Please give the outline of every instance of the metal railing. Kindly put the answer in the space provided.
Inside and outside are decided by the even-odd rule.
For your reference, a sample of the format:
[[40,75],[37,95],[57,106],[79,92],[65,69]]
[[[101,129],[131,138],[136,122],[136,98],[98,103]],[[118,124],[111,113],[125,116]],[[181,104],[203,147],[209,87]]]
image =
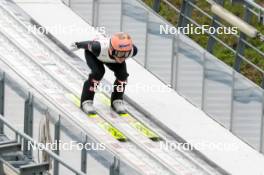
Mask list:
[[[54,165],[61,165],[65,167],[73,173],[77,175],[85,175],[84,173],[75,169],[70,165],[63,160],[59,155],[53,152],[45,147],[40,143],[36,141],[32,138],[33,132],[33,107],[34,109],[33,103],[36,104],[37,109],[43,112],[43,104],[41,104],[37,101],[33,102],[34,96],[30,93],[28,93],[25,103],[24,120],[24,132],[19,131],[16,127],[11,124],[3,115],[3,112],[0,116],[0,121],[2,128],[2,132],[4,135],[4,130],[5,126],[14,132],[16,136],[15,138],[18,143],[23,143],[23,146],[22,146],[24,154],[34,160],[32,156],[32,150],[27,149],[30,147],[26,146],[29,142],[33,144],[37,149],[42,150],[50,156],[54,161]],[[14,80],[5,73],[1,73],[1,81],[0,88],[2,93],[0,105],[2,107],[4,107],[5,96],[5,92],[4,91],[6,83],[9,85],[13,86],[13,88],[17,88],[17,86]],[[26,89],[25,91],[22,87],[19,89],[15,89],[19,91],[20,96],[25,97],[26,95]],[[58,174],[59,170],[58,166],[54,166],[54,175]],[[55,134],[56,133],[60,132],[59,131],[57,127]],[[56,139],[56,134],[55,137]]]
[[[59,156],[48,149],[44,147],[43,146],[42,144],[37,142],[34,140],[28,135],[24,133],[19,131],[11,124],[1,115],[0,116],[0,120],[2,124],[10,129],[14,132],[17,137],[17,142],[21,142],[19,141],[23,140],[27,142],[30,142],[36,146],[40,151],[40,149],[42,150],[46,153],[47,153],[49,157],[50,157],[56,162],[61,165],[62,165],[71,171],[71,172],[76,174],[77,175],[85,175],[84,173],[77,170],[73,168],[68,164],[60,157]],[[59,172],[55,173],[53,174],[59,174],[57,173]],[[58,170],[58,167],[55,169]],[[25,147],[25,146],[26,145],[22,146]]]
[[[171,73],[172,71],[171,85],[175,90],[179,92],[189,100],[198,106],[235,134],[249,143],[255,148],[261,152],[263,152],[263,131],[263,90],[258,87],[241,76],[237,71],[221,65],[221,62],[216,61],[213,56],[206,51],[203,51],[195,47],[191,46],[192,42],[185,41],[181,35],[176,35],[176,40],[174,37],[172,43],[176,43],[175,51],[171,61],[172,65]],[[200,77],[194,80],[199,80],[198,91],[196,90],[197,86],[193,86],[193,89],[189,91],[184,89],[190,85],[188,83],[184,83],[180,77],[184,75],[179,72],[184,72],[184,64],[179,65],[179,61],[186,59],[184,58],[192,59],[201,66],[199,68]],[[229,47],[225,43],[212,34],[211,37],[231,50],[242,60],[264,75],[264,71],[235,50]],[[182,25],[187,23],[188,21],[198,26],[201,26],[186,14],[191,14],[191,12],[187,10],[186,12],[181,12],[182,20]],[[256,103],[252,109],[248,111],[240,112],[251,103]],[[261,51],[254,47],[242,38],[244,43],[256,50],[262,55],[264,55]],[[243,117],[250,117],[252,127],[247,122],[243,122]],[[220,92],[225,93],[225,91],[230,92],[230,95],[223,94],[227,97],[225,99],[221,96]],[[189,4],[194,8],[198,8],[191,2],[187,0],[185,5]],[[212,105],[212,103],[217,104],[217,100],[214,100],[214,98],[220,101],[217,107]],[[189,70],[189,74],[192,72],[196,74],[195,70]],[[214,84],[214,89],[207,84]],[[220,69],[215,69],[216,65],[222,68]],[[220,113],[217,108],[218,107],[223,110]],[[246,126],[248,134],[244,134]],[[187,53],[181,53],[181,50],[185,50]],[[229,86],[225,88],[219,86],[223,85]],[[199,98],[197,101],[197,93],[199,94]],[[194,54],[191,56],[185,56],[189,54]],[[240,60],[235,62],[241,64]],[[234,67],[241,67],[235,64]],[[244,96],[242,101],[240,96]],[[254,136],[248,136],[253,133]],[[246,91],[248,93],[241,94]],[[180,10],[187,9],[186,7]],[[196,92],[196,95],[191,94]],[[216,83],[212,83],[213,80]],[[217,93],[213,91],[219,91]],[[226,105],[227,103],[230,107]]]
[[[18,130],[15,126],[4,117],[4,110],[2,110],[0,117],[1,134],[5,134],[5,130],[8,128],[15,133],[15,139],[18,143],[22,143],[22,148],[25,155],[30,158],[34,160],[37,158],[33,156],[33,152],[32,147],[28,147],[28,145],[33,145],[36,149],[44,152],[53,160],[52,173],[54,175],[62,174],[66,172],[61,167],[66,168],[70,172],[76,175],[84,175],[87,171],[88,156],[88,152],[86,149],[82,149],[81,153],[80,164],[80,170],[73,167],[72,162],[67,162],[60,155],[63,151],[59,149],[58,145],[55,150],[50,150],[43,145],[43,143],[35,141],[33,138],[33,133],[37,133],[33,129],[36,122],[34,122],[34,109],[37,109],[41,114],[45,114],[45,117],[47,117],[48,121],[54,123],[54,133],[53,137],[55,142],[61,141],[65,136],[62,139],[61,134],[66,135],[78,143],[83,143],[84,145],[87,143],[94,143],[94,141],[82,131],[77,127],[63,117],[62,118],[59,110],[55,109],[52,105],[43,100],[43,98],[35,93],[34,89],[33,89],[26,84],[23,85],[16,82],[21,82],[20,80],[12,78],[8,73],[2,72],[0,75],[0,108],[4,109],[5,103],[5,86],[8,86],[14,91],[21,97],[25,99],[24,110],[24,126],[23,132]],[[120,168],[121,164],[119,159],[110,152],[104,151],[99,153],[93,151],[90,155],[101,163],[103,167],[109,167],[109,172],[113,175],[117,175],[121,173]],[[12,134],[9,131],[8,133],[11,137]],[[100,161],[104,160],[102,163]]]
[[[198,102],[198,106],[205,111],[235,134],[239,136],[258,150],[263,153],[264,151],[263,142],[264,125],[263,100],[264,98],[263,93],[264,91],[246,80],[246,79],[239,75],[242,63],[247,64],[251,68],[255,69],[260,74],[261,80],[261,87],[264,88],[264,73],[263,69],[256,65],[254,63],[244,56],[244,51],[246,47],[253,50],[263,58],[264,58],[264,52],[255,47],[246,40],[246,36],[242,33],[239,35],[234,35],[238,41],[237,49],[236,50],[232,48],[216,36],[209,33],[206,33],[210,36],[208,43],[207,51],[212,52],[213,46],[219,43],[230,51],[235,55],[234,70],[230,70],[228,75],[222,68],[218,70],[213,67],[206,67],[206,61],[217,62],[212,59],[212,55],[207,58],[208,52],[199,53],[201,58],[200,63],[202,67],[201,70],[202,74],[201,97],[200,102]],[[210,15],[198,7],[190,0],[184,0],[181,9],[178,9],[167,0],[163,0],[164,3],[170,6],[172,10],[175,10],[175,13],[179,13],[180,18],[177,26],[184,26],[189,22],[197,26],[202,26],[191,18],[191,12],[195,9],[213,21],[212,24],[213,27],[224,26],[219,20],[218,18],[210,16]],[[210,90],[206,84],[209,81],[216,81],[215,85],[218,84],[229,84],[230,88],[216,88],[219,92],[223,89],[229,90],[230,94],[230,100],[224,99],[224,102],[228,102],[231,107],[222,108],[226,105],[222,102],[217,106],[224,111],[229,111],[229,115],[224,115],[225,112],[219,112],[214,106],[210,107],[210,103],[214,102],[216,106],[216,100],[210,101]],[[254,15],[258,16],[259,20],[263,20],[263,15],[264,9],[261,7],[246,1],[244,21],[250,22],[251,16]],[[177,87],[178,81],[178,77],[177,73],[172,75],[177,78],[172,79],[175,84],[171,84],[178,92],[179,90]],[[154,10],[158,11],[161,2],[159,0],[155,0],[153,8]],[[245,116],[254,127],[249,127],[250,125],[246,121],[242,121]],[[196,104],[195,99],[187,95],[187,98]],[[227,77],[219,77],[224,76],[223,72],[228,76],[229,83],[225,82]],[[244,102],[242,99],[238,104],[239,96],[244,96]],[[192,52],[198,52],[195,48],[189,46],[189,50],[196,50]],[[214,78],[209,74],[218,74],[218,78]],[[214,98],[223,99],[223,97],[216,97],[220,95],[216,93]],[[174,66],[175,71],[179,69],[179,65]],[[250,103],[256,103],[254,108],[252,108]],[[248,84],[243,87],[241,82]],[[179,48],[176,48],[176,55],[177,55]],[[176,63],[179,60],[179,56],[176,56],[177,58]],[[243,108],[248,108],[248,111],[243,110]],[[183,95],[186,96],[186,92],[182,92]],[[244,130],[246,126],[247,131]],[[252,134],[255,136],[248,136]],[[244,133],[248,132],[248,134]]]
[[[233,65],[234,69],[238,72],[242,71],[241,70],[241,66],[244,64],[248,66],[256,71],[255,75],[260,74],[260,77],[257,78],[262,80],[260,82],[250,77],[248,78],[250,79],[259,85],[264,89],[264,79],[263,68],[250,61],[255,59],[253,58],[246,58],[244,54],[246,48],[251,50],[259,57],[264,58],[264,52],[259,49],[249,42],[248,43],[247,38],[244,33],[240,32],[240,34],[234,34],[229,38],[235,37],[237,41],[237,45],[235,49],[231,47],[218,37],[217,35],[209,33],[208,31],[205,31],[209,38],[207,44],[207,48],[206,48],[208,52],[213,53],[213,50],[216,45],[219,44],[228,50],[234,55],[235,59]],[[180,27],[185,27],[189,23],[191,23],[198,27],[201,27],[201,25],[193,19],[192,12],[195,10],[202,15],[212,21],[211,26],[215,28],[219,26],[224,27],[225,25],[221,22],[219,18],[215,16],[212,16],[207,12],[200,8],[195,4],[194,0],[183,0],[181,5],[181,9],[179,9],[173,5],[170,1],[166,0],[154,0],[153,5],[153,9],[158,13],[162,2],[171,8],[170,9],[179,15],[179,18],[177,26]],[[244,7],[244,22],[250,23],[253,16],[257,17],[260,23],[264,23],[264,8],[254,2],[250,1],[244,1],[245,6]],[[223,5],[224,1],[222,0],[218,0],[217,3]],[[261,34],[259,39],[263,41],[263,34]],[[215,2],[208,0],[208,3]]]

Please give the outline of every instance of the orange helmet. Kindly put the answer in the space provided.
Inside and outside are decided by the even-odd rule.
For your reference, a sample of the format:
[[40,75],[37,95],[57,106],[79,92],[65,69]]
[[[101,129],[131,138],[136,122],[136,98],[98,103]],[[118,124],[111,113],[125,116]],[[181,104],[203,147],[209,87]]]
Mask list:
[[110,51],[112,56],[120,58],[125,58],[129,57],[129,56],[131,52],[133,47],[133,43],[131,38],[129,34],[122,32],[118,32],[120,33],[116,33],[111,37],[110,42]]

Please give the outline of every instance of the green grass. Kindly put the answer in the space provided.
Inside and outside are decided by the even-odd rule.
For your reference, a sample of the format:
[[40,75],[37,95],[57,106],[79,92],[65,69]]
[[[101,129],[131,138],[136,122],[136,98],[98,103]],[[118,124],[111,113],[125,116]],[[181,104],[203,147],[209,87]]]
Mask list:
[[[235,60],[235,54],[231,51],[226,48],[221,44],[217,43],[214,48],[212,53],[218,58],[227,64],[233,67]],[[161,3],[161,7],[159,13],[162,16],[171,23],[176,26],[178,22],[179,15],[170,7],[166,3]],[[248,64],[244,63],[241,66],[241,73],[256,83],[260,85],[262,78],[261,80],[260,72]],[[263,70],[264,70],[264,58],[257,52],[250,48],[246,47],[244,52],[244,56],[255,64]],[[240,4],[231,4],[229,0],[224,0],[224,7],[237,16],[243,19],[244,13],[244,7]],[[197,10],[193,10],[192,19],[201,25],[205,24],[210,25],[212,24],[212,20],[207,17]],[[218,35],[217,37],[230,47],[236,50],[236,46],[238,45],[238,40],[235,36],[229,35]],[[190,39],[191,38],[199,44],[204,48],[207,49],[207,44],[209,37],[206,33],[203,35],[189,35]],[[204,0],[196,0],[195,4],[202,9],[208,14],[213,15],[210,10],[210,5]],[[246,40],[254,46],[263,52],[264,52],[264,42],[257,39],[247,38]],[[258,22],[258,17],[253,16],[250,24],[257,28],[264,35],[264,25]],[[180,9],[182,0],[169,0],[173,5]],[[153,6],[153,0],[142,0],[151,7]],[[220,20],[225,26],[232,26],[225,21]],[[256,2],[260,3],[264,3],[264,0],[257,0]]]

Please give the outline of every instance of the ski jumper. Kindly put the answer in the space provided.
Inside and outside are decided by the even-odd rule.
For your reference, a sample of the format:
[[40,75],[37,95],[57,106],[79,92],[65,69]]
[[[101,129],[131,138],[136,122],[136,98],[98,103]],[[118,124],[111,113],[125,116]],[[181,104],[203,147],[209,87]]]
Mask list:
[[[100,81],[104,77],[105,69],[104,65],[106,65],[109,69],[113,71],[116,78],[114,82],[113,91],[111,95],[111,103],[117,99],[123,99],[123,96],[127,79],[129,75],[127,71],[126,62],[118,63],[116,62],[114,56],[113,58],[109,52],[110,38],[100,38],[90,41],[76,42],[76,47],[84,49],[86,61],[91,71],[88,78],[84,83],[81,98],[81,108],[83,103],[87,100],[93,100],[94,98],[96,88]],[[132,50],[128,57],[134,57],[137,53],[137,48],[134,44]]]

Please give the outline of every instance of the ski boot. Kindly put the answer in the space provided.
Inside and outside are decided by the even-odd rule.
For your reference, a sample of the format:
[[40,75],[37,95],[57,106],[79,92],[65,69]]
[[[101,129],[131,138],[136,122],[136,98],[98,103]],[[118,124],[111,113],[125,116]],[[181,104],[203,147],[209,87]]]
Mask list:
[[82,109],[85,113],[89,115],[93,115],[97,114],[95,109],[93,105],[93,101],[91,100],[87,100],[83,102],[82,105]]
[[111,103],[111,106],[113,109],[115,111],[119,114],[126,114],[127,112],[126,108],[125,108],[123,100],[119,99],[115,100]]

